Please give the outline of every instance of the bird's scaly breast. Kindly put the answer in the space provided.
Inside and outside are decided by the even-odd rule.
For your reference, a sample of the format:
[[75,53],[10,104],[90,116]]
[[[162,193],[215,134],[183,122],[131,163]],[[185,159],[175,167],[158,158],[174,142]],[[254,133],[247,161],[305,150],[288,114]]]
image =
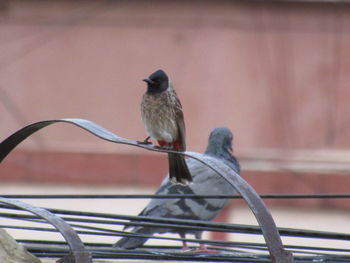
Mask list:
[[141,115],[148,135],[154,139],[159,140],[163,140],[170,143],[177,139],[177,126],[176,124],[174,106],[171,99],[166,92],[159,94],[145,94],[142,101],[141,106]]

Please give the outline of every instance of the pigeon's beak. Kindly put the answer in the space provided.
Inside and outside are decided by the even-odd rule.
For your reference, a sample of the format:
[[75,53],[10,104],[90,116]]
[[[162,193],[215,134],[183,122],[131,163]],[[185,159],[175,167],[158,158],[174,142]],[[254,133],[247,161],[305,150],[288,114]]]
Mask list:
[[147,78],[143,79],[143,81],[149,84],[153,84],[154,83],[151,79]]
[[227,147],[228,150],[232,155],[233,153],[232,145],[231,145]]

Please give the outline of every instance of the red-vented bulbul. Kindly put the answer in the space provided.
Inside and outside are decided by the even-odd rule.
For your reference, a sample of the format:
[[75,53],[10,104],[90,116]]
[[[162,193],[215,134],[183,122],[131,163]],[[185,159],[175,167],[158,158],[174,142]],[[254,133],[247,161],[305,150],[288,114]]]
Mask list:
[[[147,90],[142,99],[141,106],[141,116],[147,132],[150,137],[158,141],[159,146],[178,151],[186,151],[185,136],[185,126],[183,113],[181,104],[173,88],[170,80],[163,70],[158,70],[150,75],[148,78],[143,79],[147,84]],[[184,156],[172,153],[168,153],[169,169],[169,176],[172,181],[183,184],[187,184],[193,180],[186,163]],[[146,142],[149,137],[144,141]]]

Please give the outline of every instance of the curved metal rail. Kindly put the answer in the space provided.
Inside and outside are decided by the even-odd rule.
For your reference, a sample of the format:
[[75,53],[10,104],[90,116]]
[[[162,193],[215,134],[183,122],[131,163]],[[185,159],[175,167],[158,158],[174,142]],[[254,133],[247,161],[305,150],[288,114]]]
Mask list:
[[72,227],[59,217],[48,211],[42,208],[36,207],[26,203],[16,200],[0,197],[0,203],[3,203],[7,205],[13,206],[32,213],[38,216],[46,221],[56,228],[62,235],[67,242],[72,252],[57,262],[66,263],[64,262],[85,263],[92,263],[92,258],[91,253],[86,250],[83,244],[78,235]]
[[212,169],[220,175],[238,191],[247,203],[254,214],[262,230],[271,258],[273,263],[289,263],[293,262],[293,257],[291,252],[285,250],[274,221],[269,211],[262,200],[252,187],[232,169],[226,165],[212,158],[207,158],[205,155],[193,152],[179,152],[163,149],[150,145],[141,144],[136,141],[123,138],[88,120],[80,119],[60,119],[56,120],[51,120],[43,121],[31,124],[19,130],[0,143],[0,162],[20,143],[32,134],[41,129],[51,124],[61,122],[75,125],[85,130],[102,139],[107,141],[139,147],[147,150],[161,152],[181,154],[197,160]]

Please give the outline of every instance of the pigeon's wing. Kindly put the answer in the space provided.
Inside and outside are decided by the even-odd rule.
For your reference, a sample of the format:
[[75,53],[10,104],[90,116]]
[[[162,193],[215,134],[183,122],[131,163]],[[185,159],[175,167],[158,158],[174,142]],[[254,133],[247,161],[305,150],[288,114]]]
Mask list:
[[[235,193],[234,188],[223,178],[209,167],[193,159],[190,165],[189,165],[191,173],[196,175],[193,182],[190,186],[192,192],[197,195],[220,195],[224,194],[231,195]],[[217,198],[219,199],[199,198],[194,199],[186,199],[185,202],[188,207],[190,207],[193,214],[193,217],[202,220],[211,220],[215,218],[224,207],[228,203],[229,199]],[[205,157],[209,160],[214,157]]]
[[[150,202],[140,214],[142,216],[162,217],[195,219],[204,220],[209,220],[214,219],[228,201],[228,199],[184,198],[168,198],[166,199],[152,199]],[[177,194],[210,195],[233,194],[236,192],[227,181],[210,168],[196,160],[191,159],[186,161],[193,177],[193,183],[187,186],[172,183],[168,178],[165,178],[156,194],[164,195],[169,194]],[[214,157],[205,157],[210,158]]]
[[[166,198],[162,199],[156,198],[150,201],[149,203],[140,214],[142,216],[160,217],[165,218],[163,217],[176,218],[186,218],[186,213],[184,213],[186,209],[183,204],[185,199],[179,198]],[[172,183],[168,177],[166,177],[160,187],[156,193],[158,195],[165,195],[170,194],[172,195],[193,194],[192,189],[188,186],[177,184]]]

